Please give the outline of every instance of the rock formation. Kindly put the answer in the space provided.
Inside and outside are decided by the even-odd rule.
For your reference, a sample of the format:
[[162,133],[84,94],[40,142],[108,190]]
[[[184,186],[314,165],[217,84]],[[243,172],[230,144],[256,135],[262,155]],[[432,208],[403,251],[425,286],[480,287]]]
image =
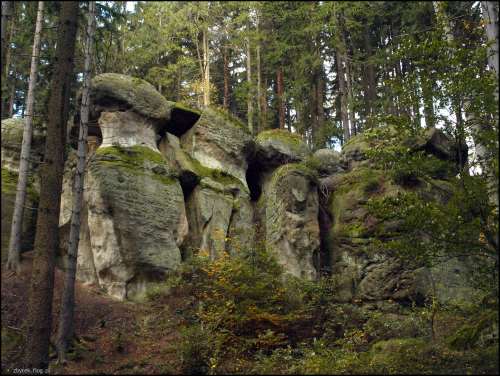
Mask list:
[[[136,299],[146,291],[148,283],[159,280],[197,252],[205,252],[214,260],[224,252],[232,254],[264,244],[289,274],[312,281],[323,272],[332,273],[338,281],[337,300],[341,302],[363,301],[370,304],[391,301],[403,304],[420,303],[428,296],[430,279],[437,288],[438,299],[445,300],[469,293],[463,275],[466,265],[459,259],[429,270],[417,264],[410,265],[387,253],[383,247],[384,241],[401,230],[399,222],[382,222],[369,213],[366,202],[373,197],[390,197],[411,189],[422,193],[431,200],[445,199],[451,168],[436,172],[432,185],[388,176],[373,163],[369,151],[381,146],[382,141],[368,131],[351,139],[340,153],[325,148],[312,153],[299,135],[277,129],[263,131],[254,138],[238,120],[223,111],[210,108],[200,112],[166,100],[148,83],[140,79],[109,73],[94,77],[91,95],[91,125],[80,238],[77,278],[82,281],[96,284],[118,299]],[[439,130],[430,129],[422,136],[409,136],[403,142],[409,153],[423,151],[453,166],[466,158],[466,150],[456,150],[452,141]],[[10,216],[4,209],[4,201],[12,196],[12,178],[19,153],[22,124],[13,120],[2,121],[2,218]],[[70,223],[72,186],[76,158],[74,151],[69,154],[66,164],[60,222],[62,256],[65,252]],[[2,220],[2,239],[6,239],[7,221]],[[78,115],[70,134],[74,137],[77,133]],[[64,268],[64,256],[60,258],[60,265]]]

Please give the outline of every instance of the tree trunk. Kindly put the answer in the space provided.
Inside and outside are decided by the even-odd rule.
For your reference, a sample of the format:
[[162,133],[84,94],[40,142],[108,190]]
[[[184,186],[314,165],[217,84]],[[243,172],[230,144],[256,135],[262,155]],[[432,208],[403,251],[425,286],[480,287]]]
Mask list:
[[277,101],[278,105],[279,121],[279,128],[284,130],[285,126],[285,108],[283,99],[284,91],[284,84],[283,71],[282,66],[279,66],[277,73]]
[[17,80],[15,75],[13,78],[9,100],[8,116],[9,118],[13,116],[13,112],[15,97]]
[[366,55],[367,55],[365,69],[365,96],[366,110],[365,114],[366,118],[366,128],[370,128],[372,126],[372,122],[371,118],[374,113],[374,108],[376,97],[376,82],[375,69],[373,63],[369,62],[372,57],[372,50],[370,38],[369,29],[366,25],[364,36],[364,44]]
[[204,83],[203,103],[204,107],[208,107],[210,104],[210,81],[209,50],[208,35],[208,31],[205,27],[203,30],[203,55],[204,77]]
[[1,114],[0,116],[2,120],[6,117],[5,104],[4,89],[5,89],[7,66],[6,68],[7,51],[10,50],[9,45],[10,37],[11,37],[7,31],[9,24],[9,20],[12,24],[13,1],[2,1],[1,29],[1,81],[2,85],[1,106]]
[[[496,75],[498,81],[499,73],[499,57],[498,34],[498,14],[495,6],[495,2],[489,1],[481,1],[482,8],[486,25],[485,29],[487,38],[489,45],[488,64],[494,71]],[[498,100],[498,93],[497,98]]]
[[348,102],[348,106],[349,120],[351,128],[351,132],[353,136],[357,134],[355,118],[353,98],[353,93],[351,79],[352,79],[351,70],[351,66],[350,62],[346,59],[345,58],[346,70],[346,85]]
[[89,99],[91,80],[92,58],[92,49],[94,41],[95,25],[95,1],[89,1],[88,21],[87,30],[87,38],[85,48],[85,61],[83,83],[80,123],[78,146],[78,158],[74,185],[73,200],[72,206],[73,206],[69,238],[68,257],[68,262],[61,302],[61,306],[57,342],[57,349],[60,362],[64,362],[66,353],[69,345],[74,334],[74,328],[73,323],[74,319],[75,297],[74,289],[77,265],[77,261],[80,229],[80,218],[83,198],[84,186],[84,177],[86,161],[86,146],[88,129],[89,113]]
[[34,103],[34,94],[37,78],[38,61],[40,50],[40,42],[43,18],[44,1],[39,1],[33,46],[27,100],[27,110],[24,127],[18,178],[15,202],[11,228],[8,258],[6,266],[7,270],[14,270],[19,271],[20,265],[21,237],[23,216],[26,196],[26,190],[28,179],[29,159],[31,150],[32,130]]
[[321,131],[324,125],[324,109],[323,105],[324,99],[324,87],[323,72],[323,68],[321,68],[321,71],[317,79],[317,96],[316,94],[317,102],[316,100],[317,108],[317,121],[318,133],[316,137],[315,144],[314,143],[315,148],[319,148],[323,147],[321,137],[318,137],[321,135]]
[[252,84],[251,63],[251,50],[250,41],[247,36],[246,45],[247,49],[246,53],[247,57],[246,61],[247,65],[247,83],[248,87],[247,96],[247,114],[248,128],[252,136],[254,132],[253,127],[253,92],[252,88],[253,82]]
[[79,4],[75,0],[61,3],[57,44],[55,55],[56,61],[52,77],[48,107],[48,116],[44,163],[40,167],[41,188],[38,212],[31,283],[27,308],[25,357],[24,366],[30,368],[38,368],[46,370],[48,366],[48,360],[49,341],[51,332],[53,289],[54,279],[55,253],[59,246],[58,231],[64,162],[65,137],[69,106],[70,88],[73,78],[74,57]]
[[[262,130],[264,121],[263,116],[262,92],[262,83],[261,60],[260,51],[261,47],[260,44],[260,40],[258,40],[256,46],[256,54],[257,76],[257,108],[258,116],[257,114],[258,121],[256,133],[260,132]],[[257,35],[259,35],[260,29],[259,31],[260,23],[259,13],[257,10],[256,29]]]
[[226,110],[230,109],[229,108],[229,89],[230,85],[229,80],[229,63],[228,48],[226,44],[223,49],[223,55],[224,65],[223,69],[224,81],[224,87],[223,104],[223,108]]
[[347,97],[345,81],[343,62],[343,58],[340,52],[336,50],[337,73],[339,86],[340,102],[341,118],[343,129],[343,134],[344,138],[343,143],[344,144],[349,140],[350,136],[347,103]]

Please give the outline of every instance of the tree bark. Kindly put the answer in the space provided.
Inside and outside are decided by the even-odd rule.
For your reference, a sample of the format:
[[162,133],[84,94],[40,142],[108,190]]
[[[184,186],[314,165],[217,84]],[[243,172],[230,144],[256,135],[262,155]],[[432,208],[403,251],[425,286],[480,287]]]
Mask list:
[[223,49],[223,55],[224,65],[223,69],[224,81],[224,87],[223,104],[223,108],[226,110],[230,109],[229,108],[229,98],[230,94],[229,87],[230,89],[229,76],[229,63],[228,48],[226,44]]
[[246,39],[246,45],[247,49],[246,53],[247,57],[246,61],[247,65],[246,69],[248,90],[247,93],[247,116],[248,128],[251,134],[254,135],[253,122],[253,94],[251,66],[251,51],[250,40],[248,36]]
[[1,81],[2,85],[1,106],[1,112],[0,116],[3,120],[6,116],[4,95],[5,93],[6,73],[7,71],[6,67],[7,51],[11,49],[9,46],[10,36],[7,30],[9,24],[9,20],[12,24],[13,1],[2,1],[1,29]]
[[314,143],[315,148],[322,148],[322,141],[319,136],[321,135],[321,131],[324,125],[324,108],[323,104],[324,100],[324,87],[323,72],[323,68],[321,68],[321,71],[317,79],[317,96],[316,94],[317,102],[317,119],[318,133],[316,137],[315,144]]
[[[481,1],[481,5],[486,23],[485,31],[489,45],[488,64],[494,71],[496,75],[498,81],[499,73],[499,56],[498,33],[498,13],[495,6],[495,2],[489,1]],[[498,100],[498,93],[497,98]]]
[[344,138],[343,143],[344,144],[350,139],[350,135],[348,115],[347,102],[347,97],[345,81],[343,62],[343,58],[340,52],[336,51],[337,72],[339,87],[340,102],[341,120],[343,128],[343,134]]
[[37,78],[38,61],[40,50],[40,42],[43,19],[44,2],[39,0],[33,46],[28,89],[25,122],[19,167],[19,170],[13,216],[11,226],[9,249],[8,258],[6,265],[7,270],[14,270],[19,271],[20,265],[21,237],[23,217],[26,195],[26,189],[28,181],[29,159],[31,150],[33,114],[34,106],[34,95]]
[[351,72],[351,66],[350,62],[346,59],[345,58],[346,70],[346,86],[347,92],[348,106],[349,120],[351,129],[351,133],[353,136],[357,134],[355,118],[354,110],[353,95],[352,85],[351,81],[352,77]]
[[78,146],[78,158],[74,185],[73,200],[72,206],[73,206],[69,238],[68,257],[68,262],[61,302],[61,306],[57,342],[57,349],[60,362],[64,362],[66,353],[74,333],[74,319],[75,297],[74,289],[76,274],[80,227],[80,220],[84,188],[84,179],[86,160],[86,147],[88,130],[89,114],[89,99],[91,80],[92,58],[92,48],[94,40],[95,26],[95,1],[89,1],[88,21],[85,50],[85,58],[80,123]]
[[44,162],[40,168],[41,188],[34,248],[34,255],[31,282],[27,307],[26,336],[24,366],[30,368],[37,368],[46,370],[48,366],[48,354],[51,329],[55,258],[55,253],[59,246],[58,231],[64,162],[65,137],[69,106],[70,88],[73,78],[73,73],[78,12],[79,6],[75,0],[61,3],[57,45],[55,54],[56,60],[52,77],[48,111],[47,131]]
[[277,73],[277,101],[278,105],[279,123],[279,128],[284,130],[285,126],[285,107],[283,99],[284,91],[284,84],[283,71],[282,66],[279,66]]
[[[263,118],[262,90],[262,83],[261,60],[260,52],[261,46],[260,40],[257,40],[256,49],[256,55],[257,77],[257,112],[258,112],[257,116],[258,120],[256,134],[262,130],[264,121]],[[260,21],[259,12],[257,9],[256,26],[256,31],[260,39]]]
[[208,29],[204,27],[202,37],[203,35],[203,55],[204,77],[204,84],[203,103],[204,107],[208,107],[210,104],[210,73],[209,54]]

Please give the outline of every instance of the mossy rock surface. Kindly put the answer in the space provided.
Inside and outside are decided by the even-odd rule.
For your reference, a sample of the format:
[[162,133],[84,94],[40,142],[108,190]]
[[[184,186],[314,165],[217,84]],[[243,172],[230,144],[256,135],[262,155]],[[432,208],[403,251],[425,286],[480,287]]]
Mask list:
[[[16,196],[17,182],[18,175],[14,172],[2,168],[1,191],[1,216],[2,220],[1,231],[1,251],[2,260],[6,259],[8,247],[10,239],[11,224],[15,200]],[[27,186],[27,194],[23,219],[22,240],[21,251],[27,251],[32,249],[34,240],[36,227],[37,209],[39,198],[39,194],[30,179]]]
[[115,73],[105,73],[97,76],[92,79],[91,94],[91,98],[94,104],[98,104],[104,108],[118,104],[132,109],[142,115],[149,118],[167,121],[170,117],[171,111],[175,106],[175,102],[169,102],[148,82],[139,78]]
[[213,170],[224,171],[225,175],[230,175],[237,179],[245,186],[247,185],[245,176],[247,168],[247,157],[252,149],[252,139],[247,129],[241,125],[241,123],[231,116],[216,109],[208,108],[203,111],[201,116],[193,127],[180,138],[182,148],[193,160],[198,162],[197,168],[202,175],[207,175],[208,171],[203,171],[203,167]]
[[9,118],[1,121],[1,140],[2,148],[8,148],[21,149],[25,120],[21,118]]
[[[141,295],[146,284],[157,279],[180,264],[181,258],[179,247],[187,233],[188,226],[185,213],[183,192],[175,174],[161,154],[146,147],[135,146],[129,148],[113,147],[99,148],[89,163],[87,202],[89,211],[88,222],[91,250],[99,283],[112,295],[121,299],[132,298]],[[91,268],[92,264],[83,266]]]
[[298,134],[291,133],[285,130],[279,129],[273,129],[264,131],[258,134],[256,138],[256,158],[263,166],[270,165],[275,166],[290,163],[303,161],[311,153],[307,145]]

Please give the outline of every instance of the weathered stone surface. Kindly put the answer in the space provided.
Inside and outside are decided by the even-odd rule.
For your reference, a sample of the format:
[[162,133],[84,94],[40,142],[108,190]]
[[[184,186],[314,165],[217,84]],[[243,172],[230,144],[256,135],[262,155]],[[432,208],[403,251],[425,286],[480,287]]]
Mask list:
[[285,130],[279,129],[273,129],[259,133],[256,139],[256,154],[255,159],[259,161],[259,163],[267,168],[273,168],[288,163],[303,161],[307,156],[311,154],[307,146],[298,134],[293,134]]
[[117,145],[124,147],[130,147],[138,145],[147,147],[158,152],[157,143],[157,136],[154,124],[152,121],[132,111],[119,111],[109,112],[103,111],[100,116],[98,121],[102,134],[102,142],[101,147],[105,147]]
[[[180,247],[188,232],[188,225],[185,213],[182,188],[161,155],[144,146],[135,146],[130,148],[100,147],[90,161],[86,179],[86,190],[81,233],[81,240],[79,249],[78,278],[89,283],[97,282],[111,295],[121,299],[133,299],[139,297],[144,291],[148,282],[156,280],[177,267],[181,261]],[[67,227],[67,217],[62,215],[60,224]]]
[[166,121],[170,119],[171,110],[174,106],[174,103],[168,101],[149,83],[139,78],[129,76],[115,73],[105,73],[97,76],[92,79],[91,92],[90,94],[93,105],[93,112],[99,113],[103,108],[109,111],[112,109],[130,109],[139,114],[147,118]]
[[232,253],[237,252],[243,247],[252,247],[254,242],[253,217],[253,211],[246,188],[237,180],[225,179],[219,179],[212,177],[203,177],[200,182],[189,195],[186,202],[186,209],[190,231],[184,248],[186,258],[198,251],[208,253],[211,259],[216,259],[225,251]]
[[[16,192],[18,174],[14,172],[2,167],[1,188],[1,253],[2,261],[7,258],[10,235]],[[38,202],[39,198],[39,192],[35,187],[31,181],[27,187],[27,193],[23,217],[23,223],[21,239],[21,251],[27,251],[33,248],[35,234]]]
[[246,128],[235,119],[231,118],[227,115],[212,109],[205,109],[197,122],[190,130],[181,137],[181,145],[184,150],[203,167],[222,171],[237,178],[244,186],[247,186],[245,175],[247,167],[247,163],[246,156],[250,150],[252,141],[251,137]]
[[313,155],[313,159],[317,164],[316,168],[320,176],[328,176],[343,171],[344,167],[341,161],[340,157],[340,153],[331,149],[318,149]]
[[[1,187],[1,216],[2,220],[1,229],[1,255],[3,261],[7,256],[13,211],[16,194],[19,165],[25,120],[18,118],[11,118],[2,120],[1,125],[1,168],[2,172]],[[32,151],[29,158],[34,162],[30,164],[30,175],[27,187],[27,193],[23,218],[23,226],[21,239],[21,251],[31,250],[33,246],[35,232],[39,191],[39,187],[36,172],[38,168],[37,162],[40,158],[40,151],[43,141],[43,137],[39,134],[35,132],[32,144]]]
[[[443,302],[459,297],[466,298],[471,292],[465,279],[466,270],[465,263],[451,260],[429,270],[416,262],[403,261],[391,255],[384,247],[384,242],[399,235],[403,230],[397,221],[383,222],[369,213],[366,204],[370,198],[381,198],[394,197],[411,189],[429,200],[445,200],[450,184],[445,180],[434,179],[430,184],[421,180],[411,187],[397,184],[389,174],[377,169],[368,158],[366,152],[369,148],[377,146],[378,140],[368,134],[355,137],[348,142],[341,154],[348,166],[348,171],[335,174],[323,180],[331,192],[329,207],[333,223],[328,237],[332,263],[332,271],[339,281],[338,301],[346,302],[354,300],[371,301],[391,300],[406,304],[413,301],[420,304],[433,293]],[[402,140],[404,146],[414,151],[418,150],[413,139]],[[427,152],[435,156],[437,152]]]
[[271,175],[270,180],[264,186],[263,193],[259,201],[259,205],[264,207],[263,213],[264,217],[266,246],[275,254],[279,263],[283,265],[285,271],[295,276],[311,280],[317,277],[314,258],[318,255],[320,242],[318,216],[318,194],[313,172],[301,164],[288,164],[279,168]]

